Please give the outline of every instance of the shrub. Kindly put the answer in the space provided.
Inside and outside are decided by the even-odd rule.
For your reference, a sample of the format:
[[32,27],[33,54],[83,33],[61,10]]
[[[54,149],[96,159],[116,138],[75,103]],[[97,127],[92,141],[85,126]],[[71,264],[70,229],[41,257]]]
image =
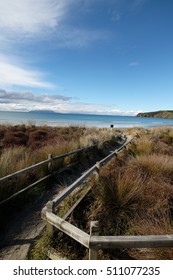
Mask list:
[[23,132],[6,131],[4,134],[3,143],[4,146],[6,147],[13,146],[17,146],[26,145],[26,144],[28,140],[28,136]]

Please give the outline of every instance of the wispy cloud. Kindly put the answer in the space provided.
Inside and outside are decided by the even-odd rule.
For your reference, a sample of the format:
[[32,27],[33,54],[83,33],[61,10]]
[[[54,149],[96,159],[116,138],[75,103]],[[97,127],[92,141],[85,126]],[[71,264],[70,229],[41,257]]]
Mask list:
[[128,66],[135,67],[140,65],[140,63],[136,61],[129,63]]
[[81,28],[76,28],[70,27],[72,28],[67,27],[63,27],[56,32],[56,36],[61,39],[56,41],[56,46],[60,47],[73,48],[78,48],[85,47],[96,41],[104,40],[104,41],[109,39],[111,36],[110,32],[105,30],[89,30]]
[[[19,0],[7,0],[5,1],[0,1],[0,82],[0,86],[4,87],[5,86],[21,86],[41,88],[51,88],[54,86],[50,83],[45,81],[45,75],[36,69],[34,65],[29,67],[19,59],[15,60],[9,56],[8,52],[16,52],[18,56],[20,54],[21,44],[24,50],[25,43],[27,47],[38,43],[43,45],[47,48],[79,48],[87,46],[96,41],[103,40],[105,41],[110,36],[110,32],[103,30],[96,30],[89,28],[83,28],[80,26],[74,26],[69,24],[68,20],[71,16],[71,14],[74,9],[78,10],[78,7],[86,4],[86,0],[27,0],[23,1]],[[94,1],[88,3],[91,7],[94,2]]]
[[7,32],[7,35],[12,35],[12,31],[14,34],[26,34],[27,36],[43,32],[47,29],[53,29],[62,21],[68,7],[68,5],[72,3],[72,0],[36,0],[38,1],[32,0],[27,0],[23,1],[19,0],[7,0],[5,1],[0,1],[0,22],[1,32]]
[[[105,30],[99,30],[87,29],[77,26],[79,27],[74,26],[68,22],[75,10],[77,15],[78,7],[86,5],[86,0],[36,0],[27,0],[23,1],[19,0],[7,0],[5,1],[0,1],[0,27],[1,31],[0,38],[1,42],[8,45],[10,39],[10,43],[13,44],[17,41],[23,42],[29,40],[41,40],[50,41],[57,46],[64,47],[80,47],[98,40],[105,40],[106,35],[110,36],[108,31],[106,34]],[[90,6],[94,5],[90,2]]]
[[11,87],[14,86],[24,86],[28,87],[45,88],[53,88],[53,84],[44,81],[44,78],[42,73],[38,71],[30,70],[24,67],[25,66],[20,66],[20,62],[14,61],[16,62],[11,61],[14,59],[10,59],[5,56],[0,55],[0,85],[4,87],[5,86]]

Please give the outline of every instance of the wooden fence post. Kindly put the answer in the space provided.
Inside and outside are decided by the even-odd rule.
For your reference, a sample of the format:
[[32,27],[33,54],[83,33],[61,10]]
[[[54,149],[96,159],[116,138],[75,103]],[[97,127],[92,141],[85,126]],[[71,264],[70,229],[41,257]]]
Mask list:
[[98,161],[95,166],[96,166],[96,180],[99,180],[100,174],[100,163]]
[[[98,236],[99,234],[99,228],[98,221],[91,221],[90,226],[90,236]],[[89,249],[89,260],[97,260],[98,251],[97,250]]]
[[[49,201],[46,205],[46,211],[48,212],[55,213],[55,209],[54,202],[53,201]],[[47,231],[51,234],[49,235],[53,236],[55,230],[54,226],[47,222]]]
[[116,150],[114,154],[115,165],[117,163],[117,159],[118,155]]
[[48,160],[51,160],[48,164],[48,172],[51,173],[52,172],[52,158],[53,158],[52,154],[48,154]]

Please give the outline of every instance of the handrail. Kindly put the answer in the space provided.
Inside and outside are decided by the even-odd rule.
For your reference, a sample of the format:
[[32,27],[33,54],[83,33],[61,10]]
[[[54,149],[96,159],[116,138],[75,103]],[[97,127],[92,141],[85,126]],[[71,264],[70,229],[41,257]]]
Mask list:
[[[55,208],[61,201],[65,198],[78,186],[96,170],[99,175],[99,169],[114,156],[116,155],[132,141],[132,138],[129,138],[121,147],[111,153],[105,158],[98,162],[79,178],[61,194],[52,201],[48,202],[46,207],[43,208],[42,213],[42,218],[47,221],[47,223],[59,229],[86,247],[90,250],[89,259],[97,259],[97,251],[100,249],[126,248],[148,248],[173,247],[173,235],[157,235],[135,236],[96,236],[99,234],[93,234],[90,227],[90,235],[79,229],[73,225],[65,221],[66,215],[62,218],[61,218],[54,214]],[[78,203],[78,202],[70,209],[69,214],[73,210]]]
[[147,235],[143,236],[91,236],[89,244],[89,248],[97,250],[100,249],[104,249],[125,248],[148,248],[169,247],[173,247],[173,235]]
[[27,172],[39,167],[44,165],[52,161],[52,159],[48,159],[43,161],[28,167],[21,170],[15,172],[4,177],[0,178],[0,183],[1,183],[10,179],[14,177],[16,177],[26,173]]
[[[38,168],[42,166],[52,162],[66,157],[80,152],[86,150],[87,150],[95,146],[96,145],[94,145],[84,148],[82,148],[72,151],[69,152],[61,155],[55,156],[53,157],[40,162],[33,165],[20,170],[13,173],[5,176],[1,178],[0,179],[0,183],[1,183],[13,178],[13,177],[17,177],[23,174],[36,168]],[[121,147],[120,149],[122,149]]]
[[14,177],[16,177],[26,173],[26,172],[30,171],[34,169],[42,166],[56,160],[67,157],[68,156],[72,155],[76,153],[78,153],[84,150],[91,148],[92,146],[88,147],[75,150],[65,154],[57,156],[51,158],[35,164],[26,168],[23,169],[15,172],[11,174],[7,175],[4,177],[0,178],[0,183],[1,183],[10,179]]
[[82,182],[90,176],[93,172],[94,171],[96,170],[96,166],[95,165],[93,166],[86,172],[73,183],[59,195],[53,200],[54,207],[58,206],[72,191],[80,185],[81,185]]
[[89,178],[94,171],[98,171],[100,167],[107,163],[112,158],[124,148],[132,139],[130,141],[128,140],[123,144],[122,145],[119,149],[112,152],[106,157],[103,159],[99,161],[87,171],[73,183],[60,194],[52,201],[54,205],[54,207],[57,207],[69,194],[83,182],[85,181],[85,179]]
[[[48,159],[25,168],[8,175],[4,176],[5,177],[0,178],[0,183],[2,183],[10,179],[17,177],[26,173],[28,173],[27,172],[45,165],[48,165],[48,169],[51,170],[50,166],[49,165],[54,161],[79,153],[83,151],[88,150],[92,148],[97,145],[93,145],[85,148],[82,148],[74,150],[64,154],[52,157],[52,155],[48,155]],[[53,175],[52,172],[48,172],[52,174],[50,174],[26,187],[17,192],[13,194],[9,197],[1,201],[0,202],[0,206],[5,203],[9,201],[19,195],[31,189],[41,182],[42,182],[47,179],[52,175]],[[81,180],[79,183],[86,179],[89,171],[88,170],[86,174],[82,176]],[[92,168],[97,170],[97,166],[96,166]],[[73,186],[71,186],[71,191],[73,190]],[[91,172],[92,174],[92,169]]]
[[79,229],[73,225],[67,222],[63,219],[50,212],[46,212],[46,218],[49,223],[59,229],[63,232],[65,233],[74,239],[79,242],[86,247],[89,248],[89,235],[83,231]]
[[68,165],[67,166],[62,168],[57,171],[55,171],[52,173],[38,180],[26,187],[13,194],[7,198],[1,201],[0,202],[0,206],[8,202],[13,199],[19,195],[20,195],[32,189],[39,184],[47,180],[53,176],[57,174],[59,174],[63,172],[68,168],[72,166],[72,164]]

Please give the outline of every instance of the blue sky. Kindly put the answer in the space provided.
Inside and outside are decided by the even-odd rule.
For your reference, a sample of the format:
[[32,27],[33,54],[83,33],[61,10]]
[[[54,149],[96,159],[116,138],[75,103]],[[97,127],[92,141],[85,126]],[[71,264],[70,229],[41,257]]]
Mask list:
[[0,0],[0,110],[24,111],[42,109],[48,109],[64,113],[87,113],[125,115],[134,115],[138,112],[173,109],[173,38],[172,34],[173,20],[173,0],[32,0]]

